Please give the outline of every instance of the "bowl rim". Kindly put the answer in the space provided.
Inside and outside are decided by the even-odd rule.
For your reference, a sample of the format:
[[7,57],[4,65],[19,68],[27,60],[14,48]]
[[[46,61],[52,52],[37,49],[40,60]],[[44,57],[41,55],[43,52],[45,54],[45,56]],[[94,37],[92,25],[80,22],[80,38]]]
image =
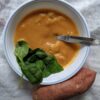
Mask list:
[[[82,14],[69,3],[67,1],[63,0],[55,0],[57,1],[51,0],[35,0],[31,1],[28,1],[22,4],[17,8],[15,9],[8,19],[5,26],[3,30],[3,39],[2,37],[3,43],[3,47],[4,53],[9,64],[12,69],[20,76],[22,75],[17,71],[16,70],[16,69],[13,65],[9,58],[9,56],[6,50],[5,42],[5,38],[7,27],[11,19],[18,10],[20,10],[21,7],[22,9],[22,7],[27,5],[28,4],[32,2],[36,2],[45,1],[52,2],[50,1],[55,2],[60,2],[64,4],[65,5],[67,5],[77,13],[80,18],[81,16],[81,20],[83,21],[85,28],[87,32],[88,37],[90,37],[90,34],[88,26],[86,21]],[[83,66],[83,65],[85,62],[88,56],[90,49],[90,48],[88,45],[85,56],[79,67],[77,67],[77,69],[71,74],[69,74],[71,75],[65,78],[66,79],[61,80],[58,82],[53,83],[51,82],[52,83],[48,82],[50,83],[44,82],[39,83],[42,85],[50,85],[62,82],[70,78],[78,72]]]

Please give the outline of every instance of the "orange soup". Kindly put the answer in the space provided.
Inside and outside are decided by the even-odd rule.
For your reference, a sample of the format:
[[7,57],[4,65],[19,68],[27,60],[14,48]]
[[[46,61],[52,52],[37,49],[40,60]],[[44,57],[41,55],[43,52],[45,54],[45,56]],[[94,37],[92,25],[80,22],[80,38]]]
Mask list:
[[77,30],[76,26],[72,20],[70,18],[63,14],[59,12],[52,10],[46,9],[43,9],[39,10],[32,12],[22,19],[20,23],[18,24],[15,32],[14,41],[15,43],[21,39],[24,39],[27,43],[28,41],[29,46],[33,49],[37,48],[41,48],[45,50],[46,52],[54,55],[57,59],[57,60],[63,67],[73,60],[75,57],[77,53],[80,48],[78,45],[74,44],[65,43],[65,42],[57,40],[56,37],[56,35],[71,35],[78,36],[79,34],[78,30]]

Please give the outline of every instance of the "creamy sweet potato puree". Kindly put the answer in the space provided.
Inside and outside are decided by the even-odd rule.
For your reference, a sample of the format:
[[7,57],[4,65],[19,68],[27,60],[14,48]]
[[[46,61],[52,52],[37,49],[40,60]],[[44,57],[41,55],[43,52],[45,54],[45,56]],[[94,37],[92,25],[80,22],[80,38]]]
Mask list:
[[74,58],[78,51],[80,47],[78,45],[74,44],[65,43],[56,39],[56,35],[79,35],[79,33],[74,23],[71,19],[59,12],[52,10],[44,9],[40,9],[42,10],[38,10],[31,13],[22,19],[20,23],[18,24],[15,33],[14,40],[15,44],[18,40],[23,39],[29,43],[30,47],[34,49],[37,48],[41,48],[48,52],[49,53],[54,54],[58,61],[62,66],[64,66],[70,62],[71,62],[73,58]]

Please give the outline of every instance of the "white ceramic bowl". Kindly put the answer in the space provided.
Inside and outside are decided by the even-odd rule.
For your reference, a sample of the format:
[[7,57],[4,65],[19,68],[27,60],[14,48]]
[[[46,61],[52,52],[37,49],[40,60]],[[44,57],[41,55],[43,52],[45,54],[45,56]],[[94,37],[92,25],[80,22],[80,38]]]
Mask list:
[[[7,22],[3,32],[3,43],[5,55],[11,67],[17,74],[21,76],[22,74],[22,73],[18,64],[16,60],[16,58],[14,54],[14,41],[13,43],[14,34],[16,27],[16,26],[21,19],[29,13],[37,9],[45,8],[52,9],[59,11],[63,13],[68,16],[75,22],[79,32],[80,32],[81,36],[91,37],[90,36],[90,34],[88,30],[87,24],[83,16],[74,8],[67,2],[63,0],[36,0],[34,1],[30,1],[22,5],[14,11],[14,13],[12,14]],[[66,80],[70,78],[78,72],[82,67],[88,55],[89,51],[89,47],[85,46],[81,48],[78,54],[72,63],[65,68],[64,71],[61,72],[56,74],[52,74],[52,75],[46,78],[44,78],[41,84],[44,85],[49,85],[58,83]]]

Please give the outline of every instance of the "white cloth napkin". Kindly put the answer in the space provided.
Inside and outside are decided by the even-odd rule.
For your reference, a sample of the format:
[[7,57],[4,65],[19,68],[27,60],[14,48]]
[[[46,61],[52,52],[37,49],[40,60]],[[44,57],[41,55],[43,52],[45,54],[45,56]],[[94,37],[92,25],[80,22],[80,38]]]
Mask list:
[[[0,100],[32,100],[32,89],[27,82],[25,82],[23,87],[21,88],[20,89],[18,80],[19,78],[16,73],[12,70],[8,64],[4,55],[2,44],[2,37],[1,39],[3,29],[6,22],[11,13],[20,5],[25,2],[27,1],[23,0],[0,0]],[[77,9],[81,11],[82,15],[83,14],[87,21],[91,34],[95,36],[100,38],[100,0],[66,0],[69,2]],[[91,68],[97,72],[96,80],[95,81],[92,87],[85,93],[79,96],[71,98],[70,100],[100,100],[100,46],[96,46],[92,47],[91,45],[91,49],[90,54],[87,60],[86,64],[90,66],[90,68]]]

